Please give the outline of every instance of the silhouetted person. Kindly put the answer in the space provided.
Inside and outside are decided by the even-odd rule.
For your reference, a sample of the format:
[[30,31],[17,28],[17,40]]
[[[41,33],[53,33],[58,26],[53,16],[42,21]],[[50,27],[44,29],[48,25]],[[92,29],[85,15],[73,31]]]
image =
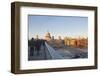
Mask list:
[[35,47],[35,42],[33,38],[32,38],[30,42],[30,56],[33,56],[34,55]]
[[43,49],[45,50],[45,40],[42,40]]
[[41,42],[38,38],[38,40],[36,40],[35,46],[36,48],[37,54],[38,56],[41,48]]

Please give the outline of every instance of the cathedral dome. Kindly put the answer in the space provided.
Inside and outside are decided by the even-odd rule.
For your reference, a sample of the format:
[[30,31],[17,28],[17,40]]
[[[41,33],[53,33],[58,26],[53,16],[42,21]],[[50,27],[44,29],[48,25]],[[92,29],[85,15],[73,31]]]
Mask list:
[[51,37],[49,32],[46,32],[45,37]]
[[45,38],[47,41],[51,40],[51,36],[49,32],[46,32],[45,37]]

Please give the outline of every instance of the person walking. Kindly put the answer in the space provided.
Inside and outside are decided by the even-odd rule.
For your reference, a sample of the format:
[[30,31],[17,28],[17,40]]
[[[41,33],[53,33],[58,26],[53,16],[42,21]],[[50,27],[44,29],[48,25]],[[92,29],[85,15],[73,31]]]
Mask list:
[[42,40],[42,43],[44,51],[45,51],[45,40]]
[[34,55],[35,47],[35,42],[33,37],[30,42],[30,56],[33,56]]
[[38,56],[41,49],[41,42],[38,38],[38,40],[36,40],[36,48],[37,54]]

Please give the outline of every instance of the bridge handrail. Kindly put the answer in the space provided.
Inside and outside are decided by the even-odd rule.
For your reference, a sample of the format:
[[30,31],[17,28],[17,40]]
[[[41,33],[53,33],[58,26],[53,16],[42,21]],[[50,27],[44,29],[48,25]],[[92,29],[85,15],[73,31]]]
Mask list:
[[45,44],[53,60],[54,59],[63,59],[63,57],[56,51],[54,50],[56,49],[54,49],[49,45],[45,42]]

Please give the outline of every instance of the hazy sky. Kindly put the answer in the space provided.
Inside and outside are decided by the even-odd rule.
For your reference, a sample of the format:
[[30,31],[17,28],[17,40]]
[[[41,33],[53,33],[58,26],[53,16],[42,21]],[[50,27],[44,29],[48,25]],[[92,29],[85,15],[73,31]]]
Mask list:
[[35,15],[29,15],[28,18],[29,36],[28,34],[29,38],[29,39],[33,37],[36,37],[37,33],[39,36],[39,38],[44,38],[46,32],[49,31],[51,35],[51,36],[55,36],[56,39],[59,35],[60,36],[63,38],[67,36],[76,37],[83,36],[87,36],[88,32],[88,18],[86,17],[82,17],[68,16],[49,16]]

